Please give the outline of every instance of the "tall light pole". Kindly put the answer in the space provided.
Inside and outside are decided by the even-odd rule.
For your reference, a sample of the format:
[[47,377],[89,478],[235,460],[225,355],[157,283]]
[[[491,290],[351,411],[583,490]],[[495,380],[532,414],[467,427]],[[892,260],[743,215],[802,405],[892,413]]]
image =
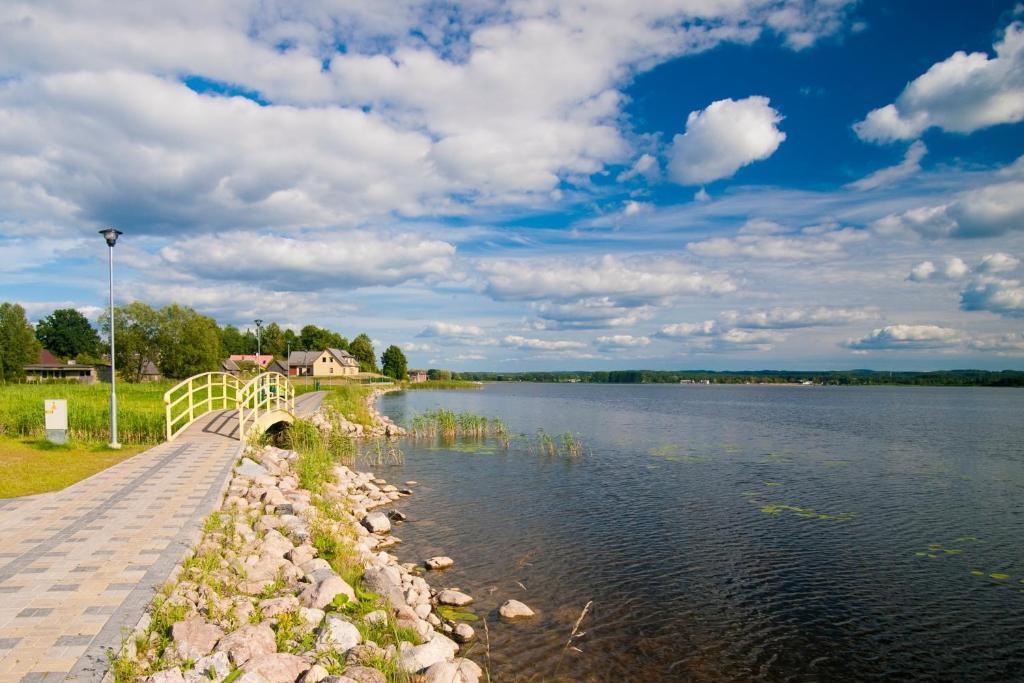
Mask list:
[[259,371],[262,369],[260,362],[261,348],[260,349],[261,333],[261,328],[263,321],[262,319],[254,319],[257,329],[257,352],[256,363]]
[[113,281],[113,249],[119,236],[124,233],[113,228],[107,228],[98,232],[105,238],[108,248],[109,280],[110,341],[110,358],[111,378],[110,401],[110,424],[111,440],[108,446],[113,449],[120,449],[121,445],[118,441],[117,428],[116,377],[115,354],[115,327]]

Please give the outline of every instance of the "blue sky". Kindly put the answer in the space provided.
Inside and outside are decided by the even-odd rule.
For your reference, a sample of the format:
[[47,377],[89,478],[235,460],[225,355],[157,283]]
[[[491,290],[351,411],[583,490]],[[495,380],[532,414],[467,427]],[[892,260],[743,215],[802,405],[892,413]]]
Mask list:
[[1024,360],[1024,5],[1013,2],[907,2],[763,0],[391,2],[180,2],[171,7],[69,1],[3,4],[0,12],[0,299],[20,301],[35,319],[68,305],[94,316],[105,301],[105,247],[95,230],[113,224],[127,233],[117,248],[120,300],[189,304],[221,321],[244,326],[255,317],[295,326],[311,322],[405,348],[413,366],[506,370],[570,368],[1022,368]]

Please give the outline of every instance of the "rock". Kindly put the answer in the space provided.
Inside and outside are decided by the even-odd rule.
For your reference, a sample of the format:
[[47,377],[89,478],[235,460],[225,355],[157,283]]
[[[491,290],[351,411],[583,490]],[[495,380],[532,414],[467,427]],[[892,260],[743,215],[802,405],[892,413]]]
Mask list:
[[264,655],[251,659],[242,667],[243,673],[258,673],[270,683],[295,683],[299,676],[311,668],[310,663],[298,656],[287,653],[275,653]]
[[234,679],[233,683],[270,683],[266,677],[257,672],[244,672]]
[[387,599],[390,605],[395,608],[405,605],[404,597],[400,588],[400,584],[393,579],[390,573],[383,568],[374,567],[366,570],[363,577],[363,586],[367,591],[375,593]]
[[431,607],[429,603],[422,603],[417,605],[414,609],[417,616],[422,619],[427,619],[431,612]]
[[444,556],[436,556],[426,559],[423,565],[429,570],[442,570],[447,569],[454,565],[454,561],[450,557]]
[[362,519],[361,523],[366,529],[372,533],[381,533],[379,534],[389,533],[391,529],[391,525],[390,521],[386,515],[380,512],[371,512]]
[[332,574],[315,586],[309,586],[301,593],[300,600],[304,606],[317,609],[323,609],[332,604],[338,595],[344,595],[347,602],[356,602],[355,591],[340,577]]
[[400,522],[404,521],[408,518],[405,514],[397,510],[388,510],[386,513],[388,517],[391,521]]
[[438,604],[460,607],[473,603],[473,597],[459,591],[449,589],[441,591],[437,597]]
[[287,552],[285,556],[292,563],[300,567],[314,558],[317,552],[316,549],[308,545],[300,545]]
[[223,631],[218,627],[208,623],[200,617],[196,616],[173,624],[171,631],[175,650],[182,660],[197,660],[209,654],[224,635]]
[[294,549],[294,544],[286,537],[276,530],[269,530],[263,540],[261,555],[284,559],[286,553]]
[[328,615],[325,620],[316,641],[318,646],[346,652],[360,643],[362,638],[357,628],[351,623],[333,615]]
[[300,683],[319,683],[329,677],[329,673],[326,668],[316,663],[299,678]]
[[461,644],[470,642],[475,636],[475,632],[473,628],[467,624],[463,623],[457,623],[453,629],[453,637],[455,641]]
[[361,666],[348,666],[345,670],[344,675],[338,678],[339,683],[349,683],[350,681],[354,683],[386,683],[386,677],[381,671],[369,667]]
[[405,481],[405,485],[411,487],[418,485],[418,481],[413,480]]
[[235,666],[242,666],[251,659],[276,652],[276,639],[273,631],[267,624],[249,624],[222,638],[215,648],[219,652],[225,652]]
[[145,679],[146,683],[184,683],[184,679],[179,668],[172,669],[159,671],[151,675]]
[[439,634],[435,634],[434,638],[421,645],[414,646],[404,641],[400,642],[400,649],[398,655],[398,665],[400,669],[409,673],[415,673],[428,668],[438,662],[442,662],[454,656],[458,649],[456,644],[449,639]]
[[312,631],[319,627],[325,617],[325,613],[323,610],[303,607],[299,609],[299,614],[306,631]]
[[290,503],[281,503],[275,506],[275,513],[279,515],[294,515],[294,506]]
[[275,617],[288,612],[293,612],[299,609],[299,601],[295,596],[290,595],[281,597],[259,601],[258,605],[264,618],[268,618]]
[[376,610],[366,614],[363,618],[364,622],[369,625],[383,625],[387,624],[388,617],[386,612],[382,610]]
[[438,662],[430,666],[424,673],[424,683],[478,683],[483,671],[475,662],[464,658],[460,658],[453,661]]
[[534,616],[535,612],[525,604],[516,600],[509,600],[500,606],[499,611],[500,616],[505,619],[512,620],[520,618],[526,618]]
[[211,655],[196,660],[194,670],[212,680],[221,680],[227,676],[231,670],[231,666],[227,655],[223,652],[218,652]]
[[255,478],[269,475],[268,469],[248,458],[243,458],[240,464],[235,467],[235,472],[240,476],[255,479]]

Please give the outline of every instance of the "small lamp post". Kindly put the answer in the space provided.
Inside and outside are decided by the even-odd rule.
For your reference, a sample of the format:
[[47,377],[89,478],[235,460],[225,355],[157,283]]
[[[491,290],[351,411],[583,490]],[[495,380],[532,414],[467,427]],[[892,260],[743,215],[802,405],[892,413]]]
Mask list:
[[262,319],[255,319],[254,321],[256,325],[257,331],[257,349],[256,362],[258,371],[262,369],[260,362],[261,349],[260,345],[261,339],[261,328],[263,321]]
[[110,332],[110,360],[111,378],[110,401],[110,424],[111,440],[108,446],[113,449],[120,449],[121,445],[118,441],[117,424],[116,379],[115,352],[115,329],[113,279],[114,268],[113,263],[113,248],[122,232],[113,228],[107,228],[98,232],[105,238],[108,248],[109,286]]

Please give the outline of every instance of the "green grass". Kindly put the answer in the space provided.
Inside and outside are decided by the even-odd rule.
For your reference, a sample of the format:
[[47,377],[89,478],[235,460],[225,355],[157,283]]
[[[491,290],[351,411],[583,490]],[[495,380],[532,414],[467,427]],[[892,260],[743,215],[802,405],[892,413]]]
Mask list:
[[413,383],[407,382],[403,384],[404,389],[409,390],[465,390],[480,389],[482,384],[475,382],[460,380],[429,380],[425,382]]
[[366,400],[373,390],[373,385],[353,384],[340,385],[322,386],[321,389],[328,392],[324,400],[324,404],[333,410],[338,412],[351,422],[368,427],[373,426],[373,418]]
[[35,494],[62,489],[122,461],[143,450],[143,446],[127,446],[119,450],[112,450],[103,445],[73,443],[62,446],[49,443],[43,439],[0,437],[0,498],[9,498]]
[[[0,435],[11,437],[41,437],[45,435],[43,403],[47,399],[66,399],[68,403],[69,437],[75,442],[95,444],[106,443],[109,439],[109,384],[100,383],[92,385],[64,384],[0,384]],[[165,431],[163,395],[173,384],[169,381],[137,384],[118,383],[117,387],[119,440],[126,444],[154,444],[163,440]]]

